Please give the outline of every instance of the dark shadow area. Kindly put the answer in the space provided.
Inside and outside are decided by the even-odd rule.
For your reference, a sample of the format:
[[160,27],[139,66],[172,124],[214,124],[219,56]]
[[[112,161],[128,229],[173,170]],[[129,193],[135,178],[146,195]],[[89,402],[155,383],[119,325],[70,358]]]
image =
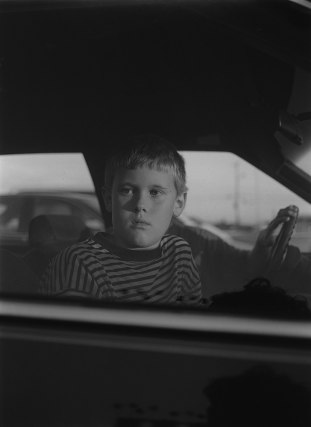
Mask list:
[[274,286],[266,279],[262,278],[257,278],[244,286],[243,290],[234,292],[226,292],[215,295],[211,298],[211,302],[207,310],[212,313],[232,314],[237,315],[257,317],[266,317],[274,319],[307,320],[311,320],[311,312],[308,306],[307,301],[304,297],[288,295],[282,288]]
[[310,391],[303,385],[293,381],[286,375],[277,373],[268,366],[262,365],[257,365],[237,376],[219,378],[206,387],[204,393],[208,399],[210,404],[208,408],[208,427],[235,427],[239,426],[256,427],[275,427],[279,426],[296,427],[305,427],[311,425],[311,396]]

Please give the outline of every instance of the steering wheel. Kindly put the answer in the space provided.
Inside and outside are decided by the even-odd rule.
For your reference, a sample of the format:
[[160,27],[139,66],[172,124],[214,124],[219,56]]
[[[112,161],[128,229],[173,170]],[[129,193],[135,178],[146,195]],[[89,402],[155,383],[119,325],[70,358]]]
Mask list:
[[282,227],[275,241],[271,251],[271,262],[270,260],[271,265],[277,265],[281,264],[283,260],[286,255],[287,248],[295,228],[298,216],[298,207],[297,209],[297,214],[288,221],[282,225]]

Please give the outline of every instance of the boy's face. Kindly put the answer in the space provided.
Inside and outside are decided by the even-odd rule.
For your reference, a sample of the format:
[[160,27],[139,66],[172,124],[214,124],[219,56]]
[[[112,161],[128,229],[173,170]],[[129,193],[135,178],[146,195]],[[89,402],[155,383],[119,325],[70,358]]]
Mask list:
[[173,215],[178,216],[182,213],[185,203],[186,194],[178,195],[175,187],[173,174],[171,169],[163,170],[151,169],[147,167],[141,167],[134,170],[130,170],[121,168],[115,172],[112,191],[105,194],[105,200],[107,209],[112,212],[113,230],[115,241],[120,246],[133,249],[152,249],[158,246],[162,237],[168,229]]

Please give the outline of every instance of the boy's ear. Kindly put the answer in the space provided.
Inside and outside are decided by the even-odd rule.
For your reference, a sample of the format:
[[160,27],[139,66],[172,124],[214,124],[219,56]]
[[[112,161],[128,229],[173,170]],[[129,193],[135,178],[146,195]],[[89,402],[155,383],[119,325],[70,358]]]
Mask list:
[[108,212],[112,212],[112,194],[111,189],[109,189],[105,187],[102,188],[102,193],[105,205],[105,207]]
[[187,196],[187,192],[184,192],[177,196],[175,203],[173,211],[173,215],[176,217],[180,216],[184,209],[186,204]]

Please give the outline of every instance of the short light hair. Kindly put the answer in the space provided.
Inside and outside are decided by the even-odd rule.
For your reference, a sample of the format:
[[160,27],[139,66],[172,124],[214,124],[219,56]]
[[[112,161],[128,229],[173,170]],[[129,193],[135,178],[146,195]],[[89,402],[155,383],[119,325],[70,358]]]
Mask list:
[[122,168],[133,170],[143,166],[161,171],[171,169],[173,173],[175,187],[178,195],[187,191],[186,182],[186,176],[185,163],[184,159],[173,144],[161,137],[147,134],[149,135],[139,135],[124,141],[121,148],[107,160],[105,167],[105,189],[111,189],[113,184],[114,175],[117,169]]

